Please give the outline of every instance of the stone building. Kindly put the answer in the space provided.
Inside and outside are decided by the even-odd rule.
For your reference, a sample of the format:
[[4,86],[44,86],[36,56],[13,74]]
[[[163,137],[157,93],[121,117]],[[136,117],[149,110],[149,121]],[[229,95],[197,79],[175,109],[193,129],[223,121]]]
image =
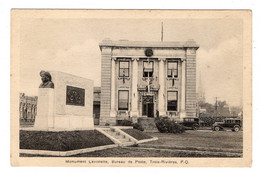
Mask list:
[[138,118],[153,118],[157,116],[167,116],[179,121],[183,117],[196,117],[196,52],[199,46],[195,41],[191,40],[184,42],[141,42],[124,40],[114,41],[108,39],[103,41],[99,44],[101,52],[101,105],[100,124],[103,125],[107,124],[114,125],[125,119],[134,121]]
[[37,101],[38,97],[36,96],[25,96],[25,94],[24,93],[20,93],[19,104],[19,116],[20,120],[31,122],[34,122],[35,118],[35,117],[37,114]]

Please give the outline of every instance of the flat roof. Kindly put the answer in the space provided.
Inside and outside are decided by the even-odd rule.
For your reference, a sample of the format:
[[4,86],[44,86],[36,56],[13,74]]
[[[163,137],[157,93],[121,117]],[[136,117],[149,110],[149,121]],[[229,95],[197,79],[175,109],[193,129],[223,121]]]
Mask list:
[[140,47],[163,48],[168,47],[183,48],[187,48],[187,47],[199,49],[199,45],[194,40],[190,39],[185,42],[170,42],[168,41],[164,42],[144,41],[131,41],[125,40],[113,41],[109,39],[105,39],[100,43],[99,44],[101,50],[103,46],[104,47]]

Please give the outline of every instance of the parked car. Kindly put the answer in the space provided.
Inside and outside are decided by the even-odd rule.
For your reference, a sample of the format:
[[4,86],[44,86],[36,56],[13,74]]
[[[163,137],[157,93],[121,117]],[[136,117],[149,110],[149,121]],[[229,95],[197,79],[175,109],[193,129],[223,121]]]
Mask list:
[[199,118],[195,118],[191,117],[188,118],[187,116],[185,119],[184,117],[182,122],[179,123],[182,125],[187,129],[191,129],[196,130],[200,127],[200,122]]
[[213,131],[217,131],[231,129],[233,131],[237,132],[241,129],[242,125],[242,121],[239,119],[229,118],[231,119],[225,119],[221,122],[216,122],[212,125],[212,129]]

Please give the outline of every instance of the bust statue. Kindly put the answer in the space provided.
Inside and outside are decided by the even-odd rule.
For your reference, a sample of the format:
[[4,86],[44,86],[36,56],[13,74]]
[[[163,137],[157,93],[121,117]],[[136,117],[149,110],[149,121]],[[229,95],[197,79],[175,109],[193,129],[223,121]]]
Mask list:
[[40,74],[42,82],[39,87],[40,88],[54,88],[54,85],[52,81],[51,82],[52,78],[49,72],[43,71],[41,71]]

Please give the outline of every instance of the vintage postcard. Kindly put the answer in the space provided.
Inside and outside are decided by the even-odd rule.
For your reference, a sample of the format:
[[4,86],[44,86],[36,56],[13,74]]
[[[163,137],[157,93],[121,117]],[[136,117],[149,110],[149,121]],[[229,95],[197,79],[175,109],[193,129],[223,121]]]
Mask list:
[[252,14],[250,10],[51,10],[13,9],[11,15],[11,166],[65,166],[100,167],[250,167],[252,162]]

